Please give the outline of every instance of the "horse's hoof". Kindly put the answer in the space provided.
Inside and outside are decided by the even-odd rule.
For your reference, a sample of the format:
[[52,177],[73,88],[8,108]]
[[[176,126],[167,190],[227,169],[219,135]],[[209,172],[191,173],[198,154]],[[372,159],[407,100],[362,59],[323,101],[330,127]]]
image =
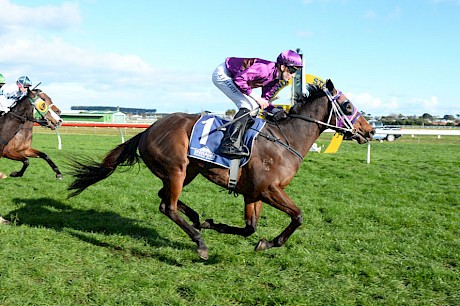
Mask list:
[[5,225],[10,225],[11,223],[11,221],[7,220],[0,216],[0,224]]
[[202,223],[200,227],[203,229],[211,229],[213,225],[214,224],[213,219],[208,219],[206,220]]
[[60,180],[64,179],[63,178],[62,174],[57,174],[56,177],[56,179]]
[[267,249],[270,248],[269,242],[264,238],[260,240],[257,244],[255,248],[255,251],[262,251]]
[[200,258],[204,260],[208,260],[209,256],[208,258],[208,249],[206,248],[197,248],[197,252]]
[[18,174],[18,172],[12,172],[11,174],[10,172],[10,177],[19,177]]
[[198,221],[198,223],[193,223],[193,227],[199,231],[201,231],[201,225]]

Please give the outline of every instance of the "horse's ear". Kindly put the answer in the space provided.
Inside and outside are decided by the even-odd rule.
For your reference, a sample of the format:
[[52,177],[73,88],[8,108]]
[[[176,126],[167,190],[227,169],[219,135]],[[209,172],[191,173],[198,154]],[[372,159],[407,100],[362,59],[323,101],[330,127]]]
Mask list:
[[332,92],[334,88],[334,85],[330,79],[327,79],[326,82],[326,88],[330,91]]

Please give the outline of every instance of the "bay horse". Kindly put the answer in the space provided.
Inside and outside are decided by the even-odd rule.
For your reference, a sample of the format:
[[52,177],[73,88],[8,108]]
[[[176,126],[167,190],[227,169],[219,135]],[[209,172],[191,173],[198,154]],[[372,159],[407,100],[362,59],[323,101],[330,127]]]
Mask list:
[[[46,153],[37,150],[31,147],[34,122],[54,130],[63,122],[59,116],[61,112],[59,108],[53,103],[50,97],[39,89],[28,90],[27,95],[13,105],[10,111],[0,118],[0,158],[3,157],[13,160],[20,161],[24,164],[19,171],[15,171],[10,174],[11,177],[22,177],[24,173],[29,165],[29,157],[36,158],[41,158],[46,161],[56,174],[56,178],[61,179],[62,175],[58,168]],[[33,117],[34,109],[42,116],[39,120]],[[6,175],[0,172],[0,178],[6,178]]]
[[[214,164],[188,157],[189,142],[193,126],[200,116],[196,114],[174,113],[159,119],[147,129],[110,151],[100,163],[90,159],[85,161],[74,159],[71,163],[71,175],[75,178],[68,188],[70,192],[69,198],[77,195],[90,186],[108,177],[120,166],[132,166],[142,160],[154,175],[162,179],[163,185],[158,194],[161,200],[159,210],[177,224],[197,245],[196,250],[199,256],[204,260],[208,259],[208,249],[201,235],[201,229],[211,229],[221,233],[249,236],[255,232],[264,202],[291,216],[291,222],[279,235],[272,240],[261,239],[255,247],[256,252],[270,248],[282,246],[302,223],[302,212],[284,191],[298,170],[310,147],[325,129],[330,128],[343,132],[350,133],[352,138],[361,144],[371,140],[375,131],[358,111],[345,119],[341,110],[337,110],[337,106],[354,107],[341,92],[335,89],[331,81],[327,80],[325,89],[315,86],[309,87],[309,95],[297,97],[296,102],[289,111],[288,118],[275,124],[266,124],[254,142],[252,153],[248,163],[241,168],[235,192],[244,196],[245,210],[245,227],[238,227],[216,223],[210,218],[201,224],[198,213],[179,199],[182,189],[200,174],[215,184],[227,188],[229,180],[229,170]],[[339,126],[344,119],[349,122],[350,130]],[[188,217],[192,224],[186,221],[179,212]]]

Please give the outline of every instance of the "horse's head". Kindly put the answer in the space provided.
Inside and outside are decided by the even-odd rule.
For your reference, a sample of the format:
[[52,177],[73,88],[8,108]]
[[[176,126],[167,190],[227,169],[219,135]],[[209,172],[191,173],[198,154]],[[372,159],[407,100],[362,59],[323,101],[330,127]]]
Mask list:
[[326,128],[330,128],[344,134],[349,138],[357,140],[358,143],[362,144],[370,141],[375,133],[373,128],[355,107],[340,90],[336,90],[332,82],[329,78],[324,86],[309,86],[309,96],[301,97],[293,107],[289,114],[301,114],[301,117],[317,123],[321,126],[321,130],[325,130]]
[[334,113],[337,127],[343,129],[345,135],[351,139],[355,139],[358,143],[362,144],[372,140],[375,130],[362,115],[361,113],[341,91],[334,88],[332,81],[328,79],[326,83],[324,91],[325,91],[332,106],[332,112]]
[[60,118],[61,110],[53,103],[51,98],[47,94],[43,92],[39,89],[34,90],[29,92],[28,97],[30,101],[34,106],[35,109],[40,116],[38,123],[43,126],[47,127],[54,130],[62,124],[62,119]]

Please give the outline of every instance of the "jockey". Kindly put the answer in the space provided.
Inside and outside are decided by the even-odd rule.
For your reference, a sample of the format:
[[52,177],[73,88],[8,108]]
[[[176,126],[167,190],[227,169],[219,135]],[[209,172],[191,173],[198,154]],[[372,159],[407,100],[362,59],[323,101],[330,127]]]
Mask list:
[[[257,58],[243,58],[229,57],[213,71],[212,79],[215,85],[229,98],[237,105],[238,111],[235,116],[236,120],[226,131],[222,143],[220,153],[231,158],[240,158],[249,155],[234,145],[242,131],[244,134],[245,127],[248,122],[253,120],[249,113],[259,108],[271,111],[276,108],[268,102],[273,96],[281,80],[289,81],[303,65],[301,56],[297,53],[291,50],[287,50],[279,54],[276,62],[269,61]],[[261,87],[261,96],[256,95],[251,89]]]
[[5,78],[1,73],[0,76],[0,115],[1,115],[7,110],[9,110],[10,109],[6,106],[8,105],[9,107],[8,101],[7,103],[6,99],[3,94],[3,87],[5,84]]
[[15,102],[23,98],[27,94],[28,88],[32,86],[31,80],[26,76],[21,76],[16,82],[16,84],[11,84],[5,85],[5,79],[0,73],[0,85],[3,81],[0,92],[0,113],[5,113],[9,112],[11,106]]

